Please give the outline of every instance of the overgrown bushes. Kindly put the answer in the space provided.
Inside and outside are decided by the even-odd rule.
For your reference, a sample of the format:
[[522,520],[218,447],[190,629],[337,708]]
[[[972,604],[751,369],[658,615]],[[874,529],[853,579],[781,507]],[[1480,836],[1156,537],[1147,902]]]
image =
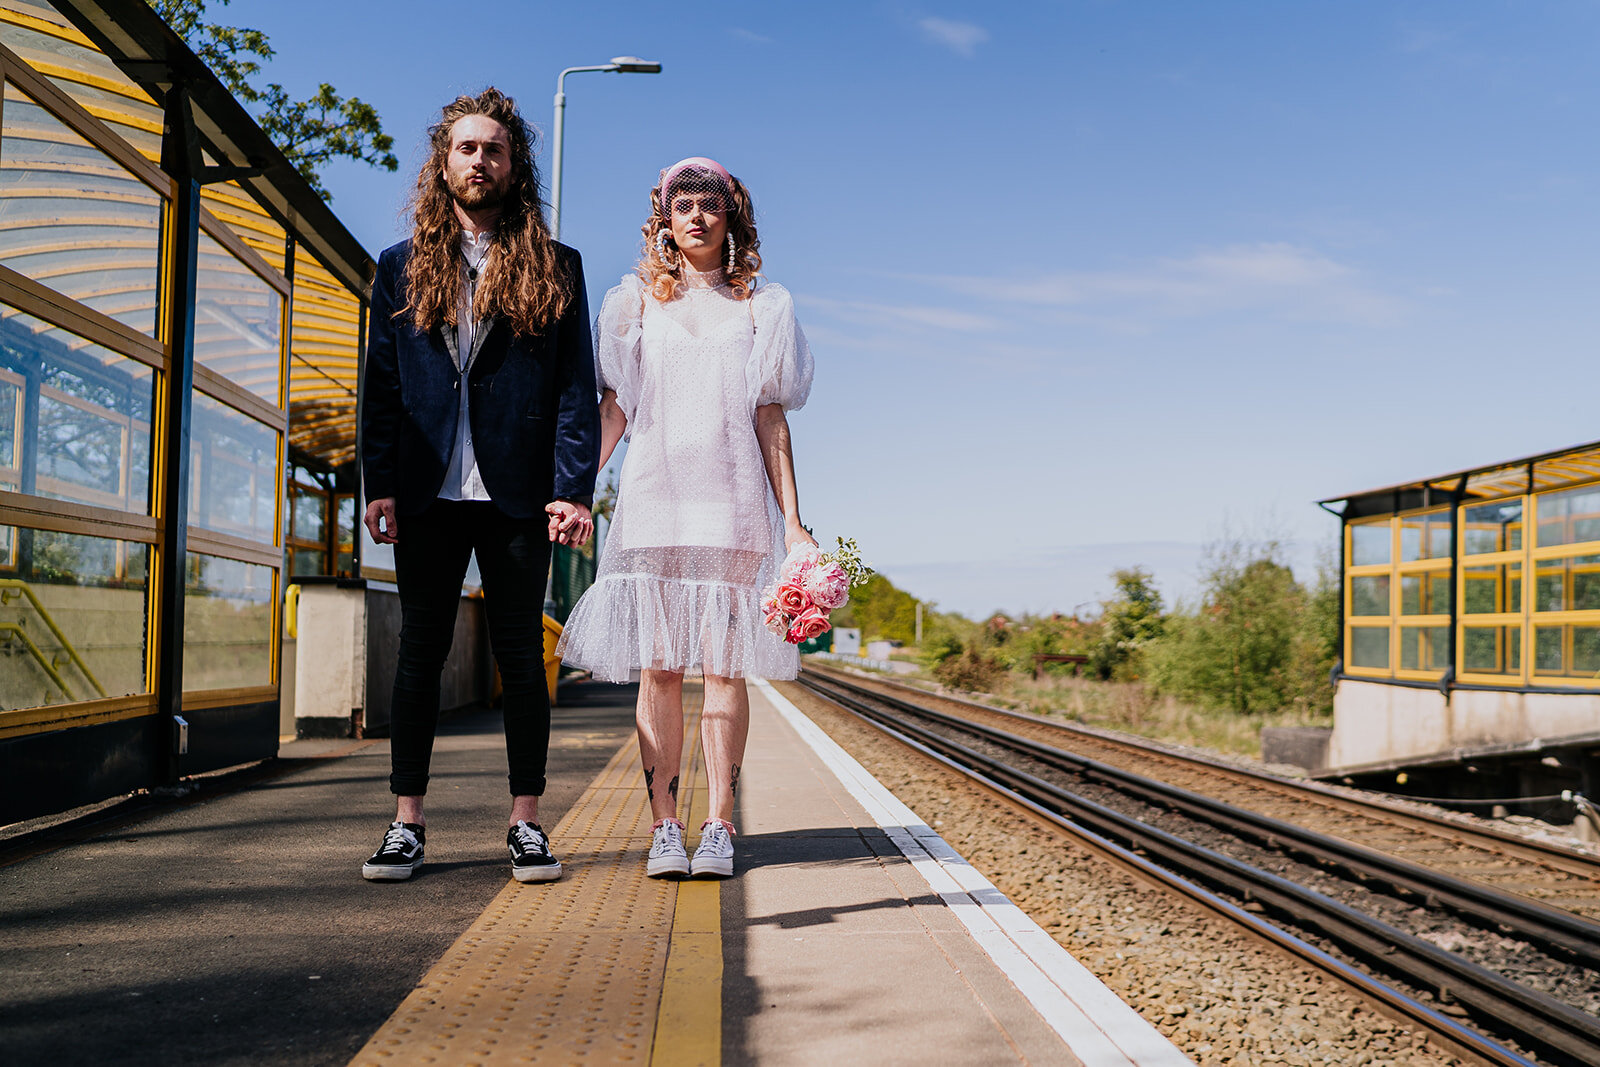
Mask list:
[[1331,709],[1332,689],[1328,679],[1335,651],[1338,583],[1325,564],[1310,589],[1300,584],[1283,561],[1279,543],[1226,540],[1208,547],[1200,604],[1168,615],[1166,632],[1145,651],[1147,679],[1154,689],[1205,705],[1248,715],[1277,710],[1323,713]]

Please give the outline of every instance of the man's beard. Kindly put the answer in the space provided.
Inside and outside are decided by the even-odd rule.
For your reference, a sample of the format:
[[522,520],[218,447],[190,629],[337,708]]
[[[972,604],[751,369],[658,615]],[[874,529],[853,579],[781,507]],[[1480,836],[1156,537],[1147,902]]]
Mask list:
[[449,182],[449,190],[454,200],[462,207],[468,210],[480,210],[500,206],[507,192],[507,186],[497,185],[491,181],[480,185],[473,185],[469,179],[473,176],[469,174],[459,179],[454,179]]

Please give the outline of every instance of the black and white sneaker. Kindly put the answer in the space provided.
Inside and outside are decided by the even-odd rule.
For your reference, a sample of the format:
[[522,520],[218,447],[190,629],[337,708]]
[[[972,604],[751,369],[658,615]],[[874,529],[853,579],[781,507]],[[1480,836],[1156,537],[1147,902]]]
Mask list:
[[515,826],[508,829],[507,844],[512,857],[512,871],[514,879],[523,883],[551,882],[560,878],[562,871],[561,863],[552,855],[547,837],[540,826],[519,820]]
[[422,825],[396,822],[390,824],[380,848],[362,867],[362,876],[368,880],[407,880],[423,863],[425,829]]

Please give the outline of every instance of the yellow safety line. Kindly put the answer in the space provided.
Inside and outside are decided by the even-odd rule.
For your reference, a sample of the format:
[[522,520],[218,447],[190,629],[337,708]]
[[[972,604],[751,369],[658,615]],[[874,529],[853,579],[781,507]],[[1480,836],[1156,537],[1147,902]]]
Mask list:
[[[651,1067],[719,1067],[721,1054],[722,986],[723,967],[719,880],[689,880],[679,885],[656,1029],[650,1057]],[[709,814],[709,783],[704,764],[704,755],[698,728],[692,747],[690,772],[686,777],[692,784],[684,808],[691,833],[697,829]]]
[[719,882],[693,880],[680,883],[650,1063],[652,1067],[716,1067],[720,1064],[721,1042],[723,965]]

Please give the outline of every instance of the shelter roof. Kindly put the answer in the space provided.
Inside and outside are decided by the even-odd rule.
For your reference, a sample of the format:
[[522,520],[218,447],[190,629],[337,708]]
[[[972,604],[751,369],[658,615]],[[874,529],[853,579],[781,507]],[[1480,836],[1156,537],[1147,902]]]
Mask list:
[[1491,499],[1560,488],[1565,485],[1600,479],[1600,441],[1372,489],[1326,498],[1317,502],[1324,506],[1344,502],[1346,518],[1445,504],[1453,495],[1463,499]]

